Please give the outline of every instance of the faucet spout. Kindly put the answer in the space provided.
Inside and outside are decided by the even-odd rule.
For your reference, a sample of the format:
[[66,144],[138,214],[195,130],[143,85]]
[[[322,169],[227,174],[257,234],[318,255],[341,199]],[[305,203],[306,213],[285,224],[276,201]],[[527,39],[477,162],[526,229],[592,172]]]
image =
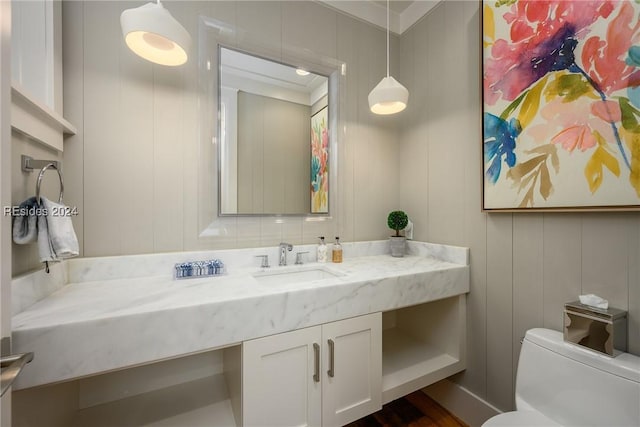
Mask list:
[[286,252],[288,251],[292,251],[293,247],[293,244],[283,242],[279,244],[279,266],[286,266],[287,264],[287,256]]

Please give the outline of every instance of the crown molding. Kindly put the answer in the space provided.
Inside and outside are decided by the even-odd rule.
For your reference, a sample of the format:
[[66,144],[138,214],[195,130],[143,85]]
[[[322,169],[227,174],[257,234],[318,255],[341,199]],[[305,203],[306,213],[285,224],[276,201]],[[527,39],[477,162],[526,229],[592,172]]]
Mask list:
[[[386,7],[369,0],[364,1],[324,0],[316,0],[321,3],[341,12],[374,25],[386,30]],[[390,32],[400,35],[406,31],[438,4],[441,0],[416,0],[406,9],[401,13],[390,10],[389,21]]]

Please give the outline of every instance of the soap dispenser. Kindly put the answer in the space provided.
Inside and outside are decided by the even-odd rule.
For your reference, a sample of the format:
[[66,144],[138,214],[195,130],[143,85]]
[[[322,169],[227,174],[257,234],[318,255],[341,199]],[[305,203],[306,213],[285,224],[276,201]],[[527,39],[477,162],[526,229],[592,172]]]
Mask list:
[[319,236],[320,242],[317,249],[317,261],[320,263],[325,263],[327,262],[328,254],[328,250],[324,240],[324,236]]
[[335,244],[333,245],[332,256],[332,262],[335,263],[342,263],[343,253],[342,247],[339,242],[339,237],[335,237]]

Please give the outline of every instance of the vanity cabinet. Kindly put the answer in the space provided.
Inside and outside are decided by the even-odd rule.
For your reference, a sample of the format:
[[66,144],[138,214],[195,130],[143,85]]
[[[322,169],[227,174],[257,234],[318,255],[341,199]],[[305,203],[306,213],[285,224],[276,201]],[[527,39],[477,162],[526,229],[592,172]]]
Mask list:
[[25,389],[13,393],[14,426],[55,425],[105,427],[118,425],[160,427],[168,425],[196,427],[227,426],[339,426],[361,418],[378,410],[386,403],[461,371],[465,368],[466,314],[465,294],[413,306],[356,317],[250,340],[205,352],[66,382]]
[[246,426],[267,425],[297,425],[334,426],[343,425],[376,411],[381,408],[382,354],[382,331],[381,312],[367,315],[244,342],[242,348],[242,424]]

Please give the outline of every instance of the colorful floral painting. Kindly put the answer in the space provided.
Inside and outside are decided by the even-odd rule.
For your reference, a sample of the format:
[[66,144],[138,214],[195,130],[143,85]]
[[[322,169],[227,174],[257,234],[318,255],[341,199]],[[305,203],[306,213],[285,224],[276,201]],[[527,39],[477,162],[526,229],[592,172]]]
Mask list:
[[329,137],[327,124],[328,120],[328,107],[325,107],[311,117],[311,209],[311,213],[328,213],[329,197]]
[[604,208],[633,209],[640,207],[640,0],[612,1],[548,1],[495,0],[483,2],[483,134],[484,208],[488,210]]

